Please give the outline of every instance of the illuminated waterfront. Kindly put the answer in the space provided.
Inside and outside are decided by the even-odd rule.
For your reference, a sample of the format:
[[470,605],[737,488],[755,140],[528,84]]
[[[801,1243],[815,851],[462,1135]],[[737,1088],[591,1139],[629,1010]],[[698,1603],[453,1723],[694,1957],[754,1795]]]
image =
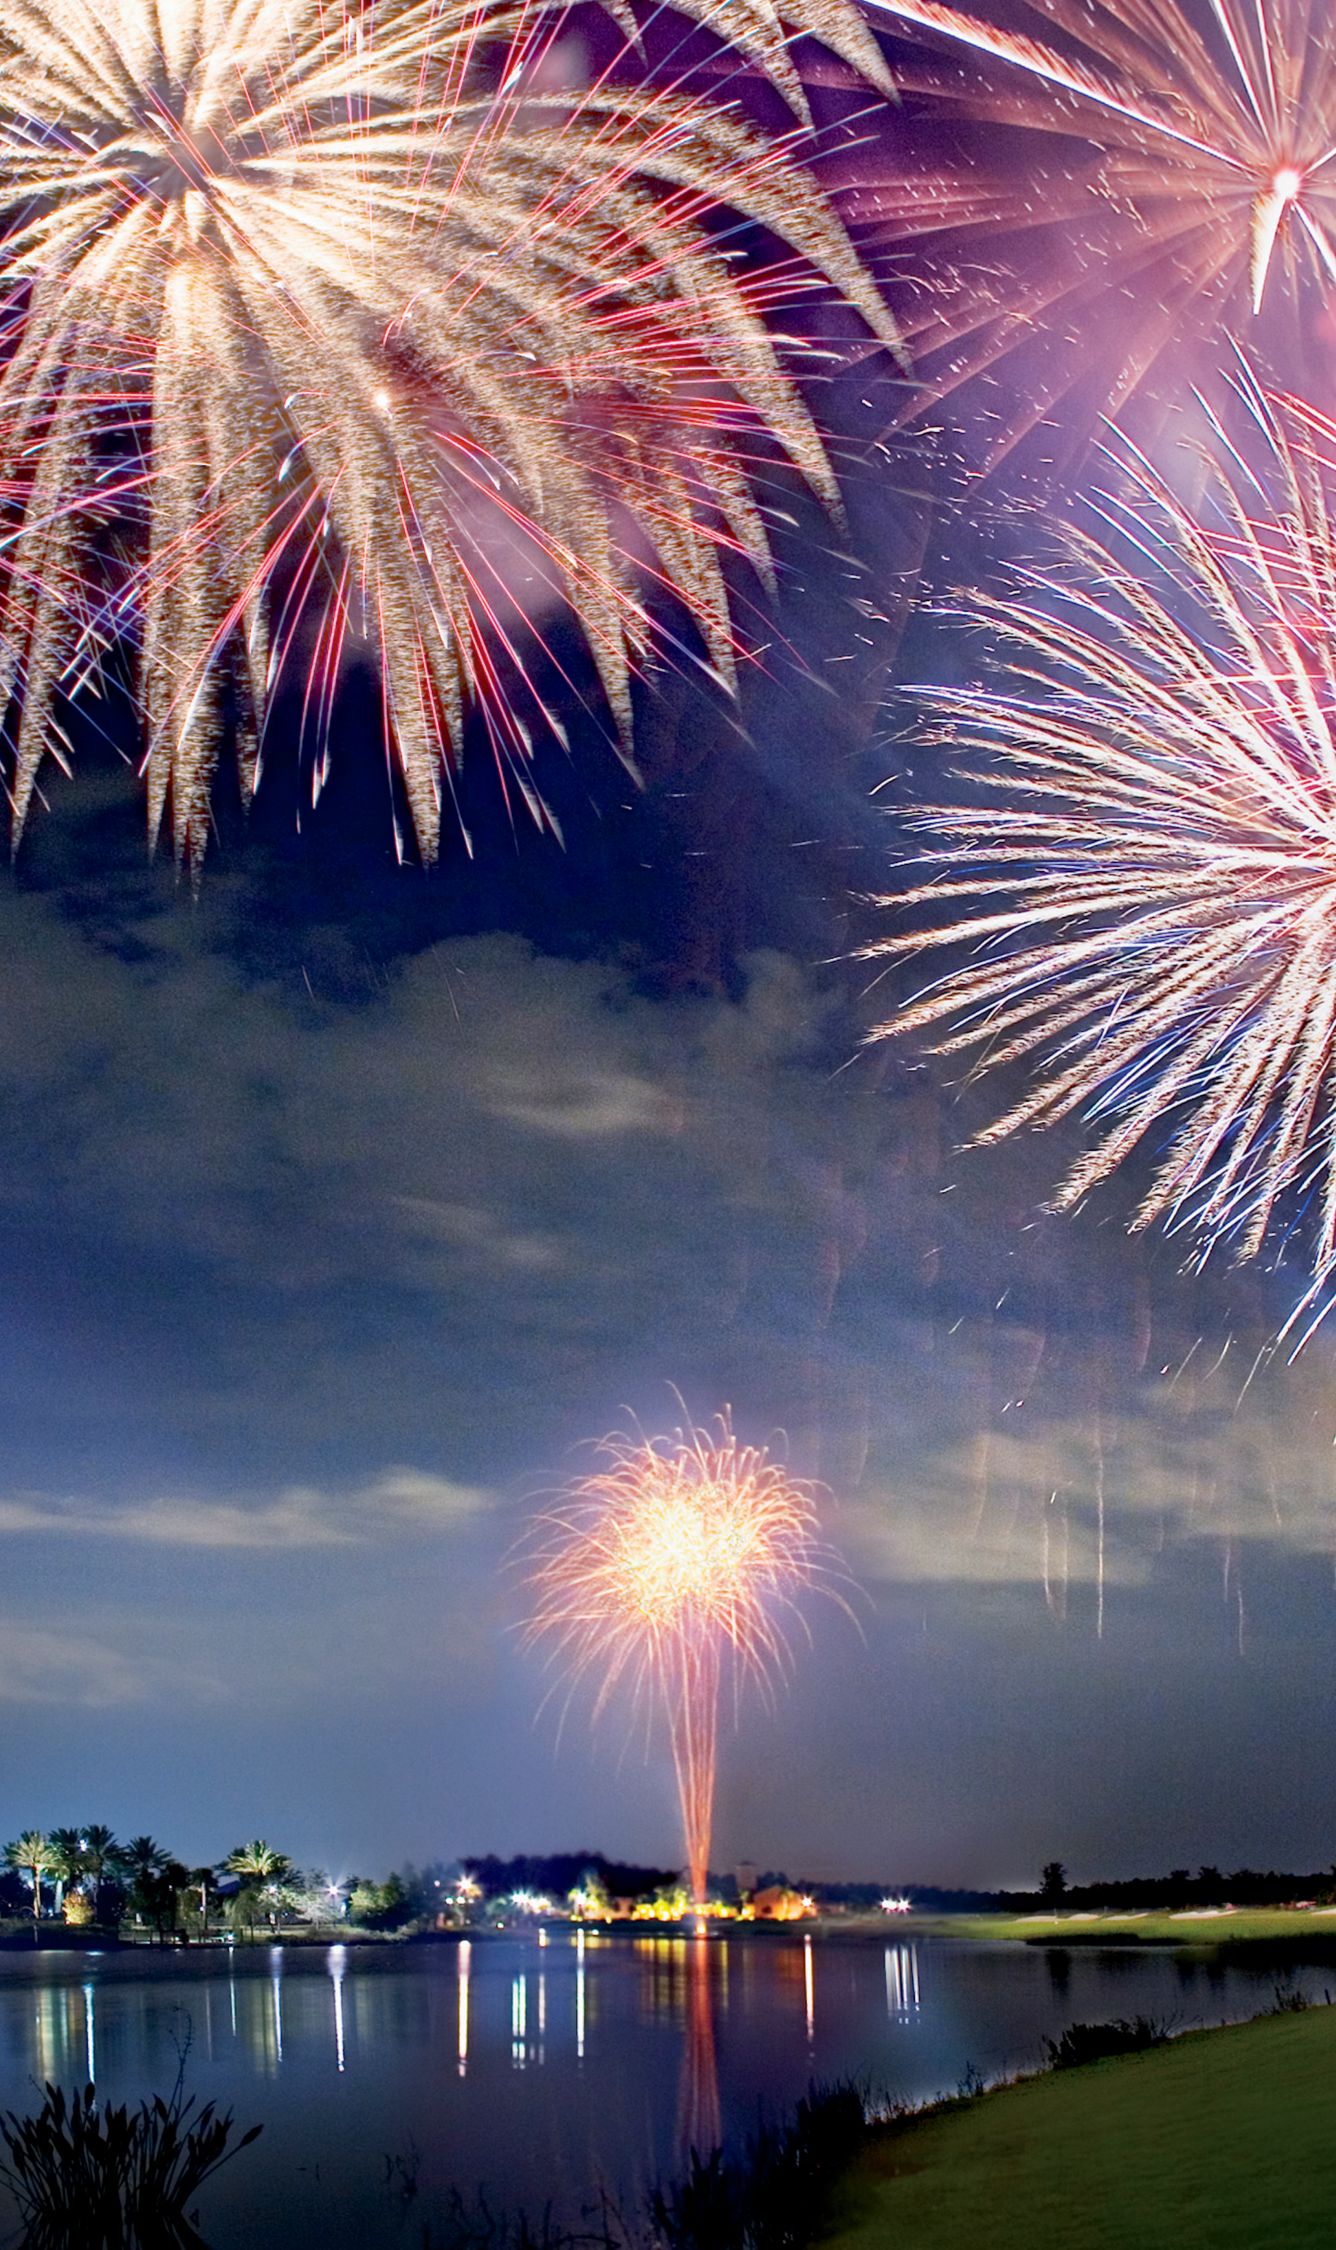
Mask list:
[[[762,2114],[787,2110],[812,2081],[854,2076],[875,2090],[910,2099],[954,2088],[970,2064],[986,2073],[1037,2063],[1043,2037],[1074,2020],[1146,2011],[1186,2023],[1257,2012],[1271,2002],[1275,1968],[1208,1968],[1161,1951],[1049,1955],[1028,1949],[781,1935],[730,1939],[576,1933],[563,1928],[532,1939],[493,1936],[432,1948],[263,1948],[192,1955],[7,1956],[0,1965],[0,2106],[31,2107],[33,2080],[94,2081],[116,2099],[169,2087],[188,2038],[187,2088],[266,2126],[259,2143],[217,2181],[204,2213],[213,2250],[374,2250],[441,2212],[448,2189],[486,2190],[494,2204],[579,2208],[601,2181],[625,2196],[679,2163],[684,2138],[743,2138]],[[1310,1972],[1314,1990],[1331,1981],[1330,1968]]]

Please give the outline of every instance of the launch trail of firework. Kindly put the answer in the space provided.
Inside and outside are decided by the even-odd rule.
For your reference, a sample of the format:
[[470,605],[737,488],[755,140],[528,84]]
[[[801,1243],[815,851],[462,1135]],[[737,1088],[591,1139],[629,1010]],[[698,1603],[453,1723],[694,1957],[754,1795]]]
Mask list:
[[799,1619],[798,1597],[816,1587],[838,1595],[835,1558],[820,1540],[815,1490],[765,1450],[738,1443],[725,1412],[710,1429],[690,1425],[660,1438],[617,1432],[598,1443],[594,1471],[573,1483],[538,1518],[525,1549],[532,1602],[528,1638],[547,1645],[550,1661],[575,1684],[593,1680],[595,1718],[617,1698],[648,1727],[665,1722],[672,1748],[693,1903],[703,1904],[709,1863],[722,1695],[751,1681],[765,1692],[788,1667],[790,1629]]
[[867,949],[886,966],[930,951],[949,956],[944,973],[883,1023],[875,1038],[927,1036],[935,1053],[973,1055],[975,1074],[1028,1067],[1030,1085],[975,1137],[982,1143],[1082,1115],[1091,1136],[1052,1200],[1070,1209],[1145,1142],[1156,1160],[1134,1222],[1189,1229],[1202,1259],[1217,1242],[1246,1257],[1302,1240],[1314,1293],[1336,1276],[1336,490],[1336,425],[1307,408],[1247,393],[1259,445],[1235,451],[1218,428],[1208,503],[1191,510],[1128,444],[1114,445],[1127,482],[1104,503],[1099,530],[1070,533],[1063,566],[1028,572],[1018,593],[975,605],[1005,655],[999,685],[931,694],[941,739],[969,779],[973,798],[916,816],[941,841],[917,862],[918,878],[883,902],[912,923]]

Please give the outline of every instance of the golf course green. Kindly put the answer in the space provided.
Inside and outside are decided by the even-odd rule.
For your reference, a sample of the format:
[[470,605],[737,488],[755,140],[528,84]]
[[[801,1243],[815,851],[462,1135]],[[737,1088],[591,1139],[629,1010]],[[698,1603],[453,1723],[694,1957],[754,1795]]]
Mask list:
[[1319,2250],[1336,2241],[1336,2008],[1319,2007],[1183,2036],[1143,2053],[1043,2075],[879,2131],[842,2190],[828,2250],[1089,2250]]
[[1168,1911],[1067,1913],[1060,1915],[960,1915],[930,1924],[939,1933],[982,1940],[1075,1945],[1141,1943],[1215,1947],[1230,1944],[1256,1943],[1286,1945],[1336,1944],[1336,1905],[1212,1911]]

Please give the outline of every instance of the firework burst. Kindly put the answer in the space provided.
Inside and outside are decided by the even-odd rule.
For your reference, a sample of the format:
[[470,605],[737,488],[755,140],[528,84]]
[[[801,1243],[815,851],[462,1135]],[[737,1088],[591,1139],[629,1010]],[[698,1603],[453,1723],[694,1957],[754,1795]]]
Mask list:
[[[1027,399],[1016,407],[1000,444],[1045,415],[1068,388],[1090,384],[1092,338],[1098,338],[1107,396],[1121,406],[1172,345],[1180,366],[1183,341],[1247,323],[1316,282],[1312,306],[1319,311],[1336,279],[1336,55],[1327,0],[1050,0],[1023,0],[1006,27],[935,0],[875,0],[879,11],[928,51],[897,73],[907,92],[923,94],[938,125],[955,119],[965,131],[960,161],[947,170],[931,165],[854,193],[851,212],[904,241],[937,239],[940,257],[911,328],[926,383],[911,413],[1041,336],[1047,358],[1026,360]],[[994,163],[1000,127],[1014,167]]]
[[1135,1223],[1182,1225],[1253,1257],[1271,1234],[1304,1233],[1315,1290],[1336,1272],[1336,535],[1332,504],[1336,427],[1303,409],[1274,409],[1252,396],[1269,452],[1260,474],[1223,444],[1210,507],[1191,512],[1128,446],[1121,449],[1131,484],[1097,536],[1072,535],[1068,570],[1032,574],[1019,596],[981,606],[1008,654],[1001,687],[938,695],[943,740],[962,757],[977,799],[920,816],[945,842],[925,856],[931,872],[888,903],[919,924],[868,949],[888,964],[928,949],[968,946],[971,954],[885,1023],[875,1037],[929,1035],[935,1052],[974,1055],[976,1072],[1029,1063],[1033,1085],[977,1137],[985,1143],[1082,1113],[1096,1130],[1052,1201],[1069,1209],[1144,1140],[1157,1144],[1158,1162]]
[[[572,91],[562,81],[559,15],[451,0],[13,0],[0,27],[0,516],[0,611],[14,739],[13,814],[21,830],[45,754],[67,760],[64,698],[96,687],[109,647],[136,637],[151,826],[170,815],[178,853],[196,867],[207,840],[211,775],[223,739],[234,740],[249,793],[279,678],[294,680],[322,745],[341,668],[363,652],[379,667],[386,723],[421,850],[431,857],[467,708],[482,711],[503,777],[542,815],[529,774],[533,723],[561,724],[533,650],[545,615],[565,605],[579,623],[621,741],[628,737],[630,672],[655,643],[654,589],[684,607],[726,682],[738,651],[724,564],[734,554],[768,577],[769,528],[749,471],[768,446],[833,505],[836,483],[816,426],[777,352],[772,321],[838,290],[888,342],[890,321],[845,236],[788,145],[679,86],[605,72]],[[687,0],[686,14],[732,31],[742,59],[769,64],[794,100],[798,92],[769,0]],[[872,69],[876,53],[844,0],[795,0],[785,17]],[[780,238],[790,255],[766,269],[735,255],[711,217],[723,208]]]
[[671,1738],[693,1901],[703,1902],[709,1858],[721,1693],[730,1676],[736,1692],[748,1679],[765,1690],[788,1665],[790,1627],[798,1618],[798,1597],[813,1586],[830,1586],[833,1557],[820,1543],[815,1491],[762,1449],[739,1445],[725,1413],[711,1430],[690,1426],[663,1437],[616,1434],[599,1443],[596,1467],[538,1519],[530,1549],[531,1639],[547,1643],[552,1660],[575,1682],[594,1678],[596,1717],[616,1697],[647,1723],[662,1715]]

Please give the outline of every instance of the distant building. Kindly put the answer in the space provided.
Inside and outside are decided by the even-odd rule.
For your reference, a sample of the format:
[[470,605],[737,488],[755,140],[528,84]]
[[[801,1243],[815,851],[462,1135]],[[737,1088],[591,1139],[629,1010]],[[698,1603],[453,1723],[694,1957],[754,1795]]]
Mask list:
[[774,1885],[754,1893],[751,1900],[753,1918],[785,1922],[794,1921],[812,1916],[816,1910],[811,1899],[787,1887]]

